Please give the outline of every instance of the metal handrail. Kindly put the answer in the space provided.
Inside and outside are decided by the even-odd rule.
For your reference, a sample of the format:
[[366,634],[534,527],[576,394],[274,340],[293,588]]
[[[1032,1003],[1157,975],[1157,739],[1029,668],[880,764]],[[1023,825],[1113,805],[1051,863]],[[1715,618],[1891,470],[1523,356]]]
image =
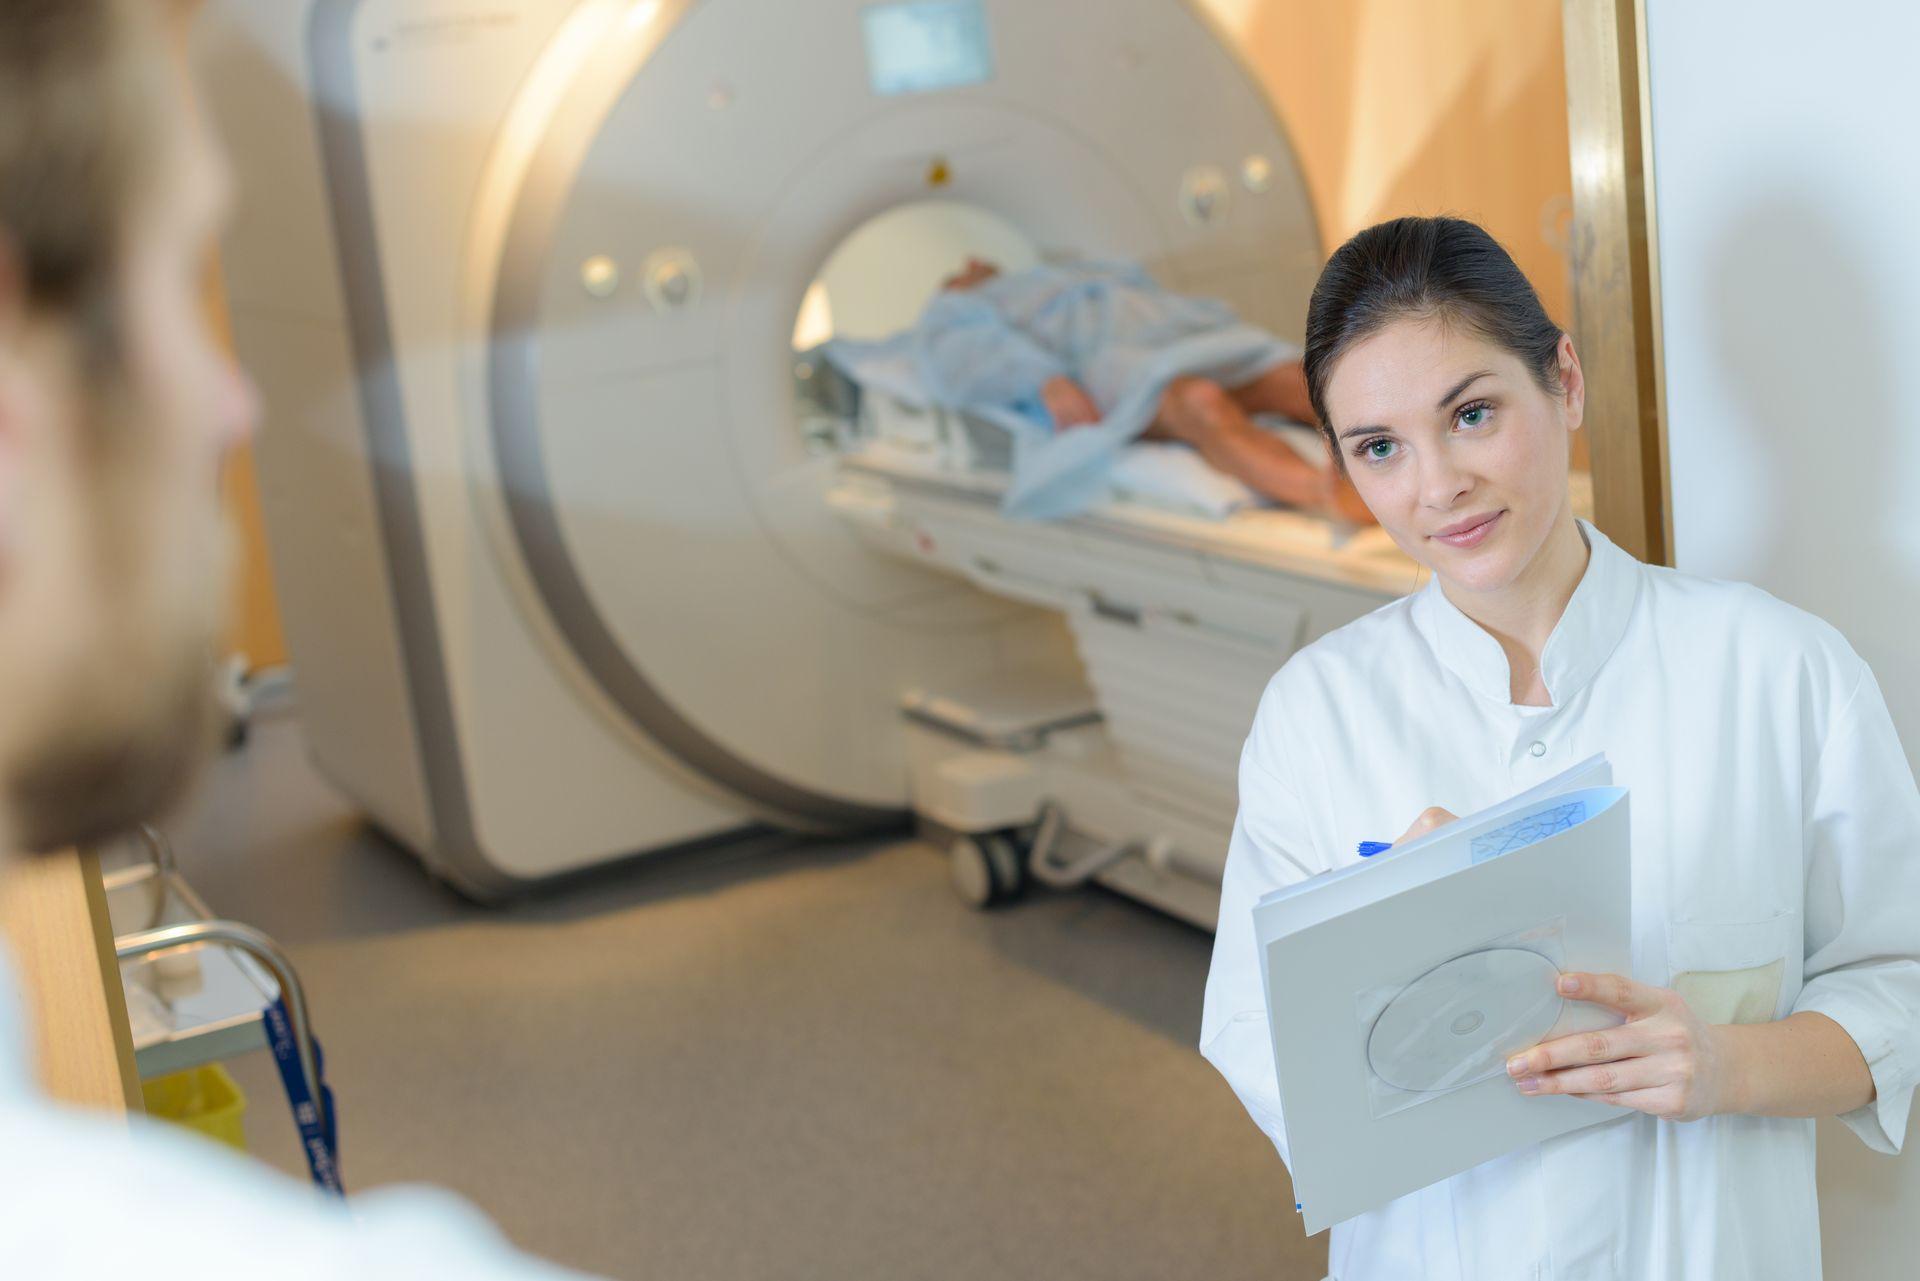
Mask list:
[[1173,873],[1217,887],[1222,881],[1218,871],[1184,854],[1164,835],[1146,842],[1130,841],[1097,847],[1070,863],[1057,862],[1054,854],[1067,825],[1064,809],[1051,799],[1042,803],[1039,823],[1028,852],[1028,871],[1040,882],[1054,889],[1071,889],[1079,887],[1128,856],[1139,854],[1154,871],[1164,874]]
[[180,953],[215,945],[232,947],[251,956],[273,976],[285,1004],[302,1071],[323,1127],[331,1124],[318,1070],[318,1058],[312,1036],[304,990],[289,958],[271,938],[251,926],[228,920],[204,920],[159,927],[121,936],[114,941],[119,960]]
[[1084,885],[1099,873],[1137,850],[1137,843],[1126,842],[1100,847],[1066,865],[1055,861],[1054,852],[1066,825],[1062,806],[1049,800],[1041,806],[1041,820],[1031,845],[1028,860],[1028,869],[1037,880],[1050,888],[1064,890]]
[[159,886],[151,895],[147,928],[158,927],[170,892],[180,893],[197,915],[208,918],[212,915],[178,877],[176,862],[171,844],[162,832],[150,824],[142,824],[135,831],[149,856],[145,861],[105,872],[102,878],[105,889],[111,894],[131,886],[157,880]]

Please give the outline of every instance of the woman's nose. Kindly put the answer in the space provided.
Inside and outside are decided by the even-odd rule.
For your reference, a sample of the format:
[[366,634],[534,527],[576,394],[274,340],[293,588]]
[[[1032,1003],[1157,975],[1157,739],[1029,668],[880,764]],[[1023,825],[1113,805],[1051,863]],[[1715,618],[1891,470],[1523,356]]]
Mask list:
[[1420,495],[1423,505],[1436,510],[1450,510],[1473,488],[1473,479],[1453,463],[1447,452],[1443,449],[1438,451],[1429,451],[1421,463]]

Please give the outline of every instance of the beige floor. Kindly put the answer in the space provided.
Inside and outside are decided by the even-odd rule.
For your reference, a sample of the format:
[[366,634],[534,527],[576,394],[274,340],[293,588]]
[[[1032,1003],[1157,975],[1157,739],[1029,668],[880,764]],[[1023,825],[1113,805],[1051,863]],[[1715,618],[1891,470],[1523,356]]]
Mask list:
[[[173,825],[187,873],[219,912],[263,927],[289,947],[309,986],[342,1116],[342,1166],[351,1188],[420,1179],[450,1186],[480,1205],[523,1247],[578,1267],[630,1278],[1320,1278],[1325,1239],[1303,1239],[1283,1168],[1208,1065],[1192,1049],[1211,937],[1101,891],[1045,896],[993,915],[966,912],[946,887],[944,865],[925,845],[775,846],[632,867],[504,910],[476,908],[428,882],[414,861],[368,833],[310,771],[294,720],[262,722],[246,752],[225,759],[195,806]],[[233,1065],[251,1100],[250,1141],[263,1159],[292,1170],[298,1154],[269,1060],[257,1054]]]

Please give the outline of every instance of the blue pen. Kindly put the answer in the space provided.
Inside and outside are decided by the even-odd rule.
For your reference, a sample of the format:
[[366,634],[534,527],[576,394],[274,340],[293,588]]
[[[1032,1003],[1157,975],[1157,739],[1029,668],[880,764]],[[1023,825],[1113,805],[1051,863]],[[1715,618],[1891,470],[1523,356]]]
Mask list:
[[1380,853],[1384,852],[1392,847],[1392,843],[1388,842],[1368,841],[1361,841],[1358,845],[1358,855],[1363,858],[1369,858]]

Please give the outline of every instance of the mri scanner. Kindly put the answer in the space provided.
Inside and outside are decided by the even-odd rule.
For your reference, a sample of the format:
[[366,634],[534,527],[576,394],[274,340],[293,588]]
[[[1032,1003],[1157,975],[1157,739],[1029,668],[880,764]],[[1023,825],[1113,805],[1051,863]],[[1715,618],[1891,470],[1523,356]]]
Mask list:
[[897,829],[916,814],[952,839],[957,878],[976,901],[1013,891],[1028,865],[1055,884],[1091,878],[1211,926],[1234,806],[1236,757],[1264,681],[1297,646],[1418,586],[1417,569],[1380,538],[1279,509],[1214,520],[1117,501],[1062,523],[1011,523],[997,512],[1004,472],[809,426],[796,394],[795,327],[866,313],[858,245],[879,239],[866,284],[917,299],[968,252],[1140,260],[1169,288],[1227,298],[1247,318],[1296,340],[1321,252],[1299,169],[1261,89],[1202,11],[1178,0],[215,0],[196,32],[201,81],[240,173],[241,203],[223,258],[235,342],[268,407],[257,457],[274,568],[311,750],[322,772],[438,875],[483,898],[605,862],[761,829],[854,834]]

